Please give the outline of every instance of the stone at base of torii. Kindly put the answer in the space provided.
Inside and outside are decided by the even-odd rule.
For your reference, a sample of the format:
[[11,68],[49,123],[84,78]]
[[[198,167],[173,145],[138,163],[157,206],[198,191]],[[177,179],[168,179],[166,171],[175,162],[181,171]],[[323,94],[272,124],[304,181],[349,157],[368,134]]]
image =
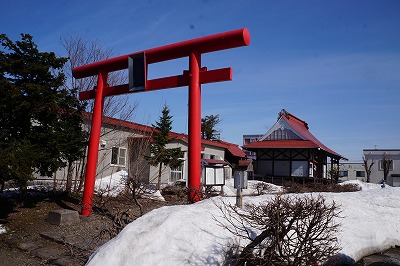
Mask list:
[[75,223],[80,222],[79,214],[78,211],[73,210],[62,209],[58,210],[50,211],[47,217],[47,221],[51,224],[56,225],[71,224]]

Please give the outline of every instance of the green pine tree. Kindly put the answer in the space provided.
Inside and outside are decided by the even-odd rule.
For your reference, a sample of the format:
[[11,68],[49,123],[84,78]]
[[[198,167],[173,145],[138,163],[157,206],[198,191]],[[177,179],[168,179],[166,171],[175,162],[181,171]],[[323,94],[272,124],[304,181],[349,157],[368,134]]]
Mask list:
[[217,124],[221,121],[218,114],[216,115],[210,115],[205,117],[201,119],[201,132],[202,138],[210,140],[220,139],[217,137],[220,132],[220,131],[216,129]]
[[64,75],[61,70],[68,59],[58,57],[52,52],[40,52],[30,35],[21,33],[21,41],[12,42],[5,34],[0,34],[0,43],[2,47],[0,51],[0,152],[6,154],[0,161],[1,180],[12,179],[18,182],[22,193],[26,190],[26,183],[34,177],[34,172],[38,172],[42,175],[51,176],[58,169],[65,166],[70,160],[74,160],[81,156],[84,146],[85,134],[81,127],[82,121],[81,113],[85,107],[76,98],[76,91],[64,87]]
[[179,158],[183,158],[184,153],[179,146],[179,148],[166,148],[167,144],[174,140],[170,136],[170,132],[172,128],[172,116],[169,114],[170,112],[169,108],[165,105],[163,108],[162,113],[155,125],[152,125],[155,129],[152,135],[152,143],[150,144],[150,148],[151,156],[147,156],[146,158],[152,166],[158,166],[157,189],[161,189],[161,180],[162,170],[163,166],[168,166],[172,168],[178,167],[182,164],[182,160]]

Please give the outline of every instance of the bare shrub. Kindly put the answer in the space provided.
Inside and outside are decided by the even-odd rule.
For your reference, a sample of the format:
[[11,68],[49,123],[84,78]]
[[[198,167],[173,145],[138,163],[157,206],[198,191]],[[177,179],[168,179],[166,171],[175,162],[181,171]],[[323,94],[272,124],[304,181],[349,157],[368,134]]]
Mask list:
[[206,199],[218,196],[223,195],[223,187],[221,186],[208,185],[204,185],[203,188],[201,196],[202,199]]
[[283,186],[285,193],[300,193],[321,192],[334,192],[338,193],[343,192],[352,192],[361,190],[361,188],[356,184],[346,184],[328,183],[330,184],[316,183],[302,184],[294,182],[289,182],[291,183],[285,183]]
[[[75,79],[72,75],[72,69],[76,67],[104,60],[112,57],[113,51],[103,46],[97,41],[91,41],[83,36],[62,36],[60,41],[66,52],[69,60],[64,66],[64,73],[66,77],[64,85],[68,88],[76,88],[79,92],[91,90],[96,86],[98,76],[94,76],[80,79]],[[130,121],[139,102],[132,102],[128,95],[120,95],[117,97],[112,96],[104,98],[103,107],[103,122],[106,117],[112,117],[120,119],[120,121]],[[70,163],[67,168],[67,173],[66,191],[71,192],[73,179],[75,179],[74,192],[78,192],[82,190],[84,183],[87,158],[83,157],[74,163]],[[110,86],[120,85],[127,82],[127,75],[125,70],[109,73],[106,83]],[[106,136],[112,143],[118,139],[111,139],[115,131],[121,129],[122,123],[108,127],[103,127],[101,134],[102,139]],[[86,121],[83,128],[89,132],[91,131],[91,123],[87,123],[91,120],[90,114],[83,114]],[[86,111],[93,113],[94,100],[89,100]],[[97,168],[97,173],[102,173],[110,167],[107,163],[104,168]],[[107,156],[99,156],[98,166],[102,165]],[[104,151],[111,152],[111,148],[107,148],[102,150]],[[54,175],[54,183],[56,183],[56,175]]]
[[[338,185],[340,186],[339,190],[336,192],[351,192],[360,191],[361,189],[361,187],[359,185],[355,184],[341,184],[343,185]],[[342,190],[340,190],[341,187]]]
[[134,176],[129,175],[126,181],[125,182],[125,193],[122,193],[122,194],[127,202],[129,202],[133,201],[134,204],[139,208],[140,214],[141,215],[143,215],[143,208],[142,204],[141,204],[138,199],[142,197],[141,196],[145,194],[150,194],[148,195],[155,193],[155,190],[151,189],[150,187],[143,183],[137,178]]
[[334,220],[339,217],[339,206],[334,202],[328,204],[322,196],[309,196],[286,197],[278,195],[269,201],[258,204],[247,204],[244,210],[238,208],[234,205],[223,203],[219,207],[226,222],[218,221],[220,225],[242,240],[246,240],[247,245],[241,245],[236,249],[230,249],[238,251],[232,259],[225,264],[228,265],[297,265],[320,265],[339,251],[336,235],[339,225]]
[[114,197],[110,197],[102,195],[96,195],[93,200],[94,204],[93,210],[96,214],[101,216],[105,218],[103,225],[103,227],[100,231],[97,237],[97,240],[102,241],[104,240],[107,241],[111,239],[117,235],[126,225],[133,221],[136,217],[133,216],[131,210],[123,198]]
[[174,185],[169,185],[163,188],[161,193],[166,200],[170,201],[183,203],[187,203],[187,196],[188,190],[185,184],[183,185],[179,183],[175,183]]
[[282,187],[283,187],[283,191],[286,193],[306,193],[310,191],[307,185],[302,184],[294,182],[285,182]]
[[273,188],[271,184],[263,182],[258,182],[254,184],[253,187],[257,192],[257,195],[261,195],[271,193],[273,190]]
[[156,208],[168,205],[167,203],[149,198],[141,197],[137,199],[140,204],[140,208],[132,202],[132,196],[128,192],[124,192],[116,196],[111,196],[103,195],[103,196],[96,194],[93,199],[93,213],[98,216],[101,216],[102,224],[97,228],[99,233],[96,238],[97,241],[104,243],[117,235],[124,227],[144,214]]
[[148,163],[144,158],[148,150],[150,142],[150,138],[147,136],[145,136],[145,132],[139,132],[139,134],[135,136],[128,138],[128,145],[129,157],[130,159],[128,163],[129,167],[128,168],[129,170],[128,177],[125,184],[126,196],[128,197],[128,201],[131,200],[139,207],[141,216],[143,213],[143,207],[138,200],[142,195],[147,194],[152,194],[156,191],[150,187],[147,183],[146,176],[148,176],[150,171],[150,167]]

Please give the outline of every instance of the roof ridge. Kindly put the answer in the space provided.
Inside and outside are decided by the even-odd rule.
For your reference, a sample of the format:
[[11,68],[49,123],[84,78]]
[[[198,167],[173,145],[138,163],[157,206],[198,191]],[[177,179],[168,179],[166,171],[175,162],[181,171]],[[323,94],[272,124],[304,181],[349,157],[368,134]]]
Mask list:
[[288,119],[293,118],[299,122],[303,123],[306,128],[309,129],[308,123],[305,121],[296,116],[289,112],[284,109],[283,109],[279,112],[278,117],[278,121],[283,115]]

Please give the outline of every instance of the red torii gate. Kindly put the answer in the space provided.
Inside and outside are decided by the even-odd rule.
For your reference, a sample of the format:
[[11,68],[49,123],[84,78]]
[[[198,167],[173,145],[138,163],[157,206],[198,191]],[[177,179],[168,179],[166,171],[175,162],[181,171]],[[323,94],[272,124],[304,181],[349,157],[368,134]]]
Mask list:
[[[78,67],[72,70],[73,76],[77,79],[98,75],[97,86],[92,90],[80,92],[79,99],[83,100],[94,99],[94,106],[89,143],[84,190],[82,204],[82,216],[89,216],[92,212],[92,201],[94,193],[94,185],[97,165],[100,134],[103,111],[104,97],[123,94],[150,91],[185,86],[189,86],[188,149],[188,186],[189,190],[188,197],[191,202],[200,201],[201,191],[201,84],[232,80],[232,68],[209,70],[201,67],[201,54],[250,45],[250,34],[247,28],[231,31],[180,42],[117,57]],[[147,65],[160,62],[179,58],[189,56],[189,71],[183,71],[182,75],[147,80]],[[107,75],[111,72],[129,68],[130,76],[130,84],[125,84],[114,86],[107,86]]]

